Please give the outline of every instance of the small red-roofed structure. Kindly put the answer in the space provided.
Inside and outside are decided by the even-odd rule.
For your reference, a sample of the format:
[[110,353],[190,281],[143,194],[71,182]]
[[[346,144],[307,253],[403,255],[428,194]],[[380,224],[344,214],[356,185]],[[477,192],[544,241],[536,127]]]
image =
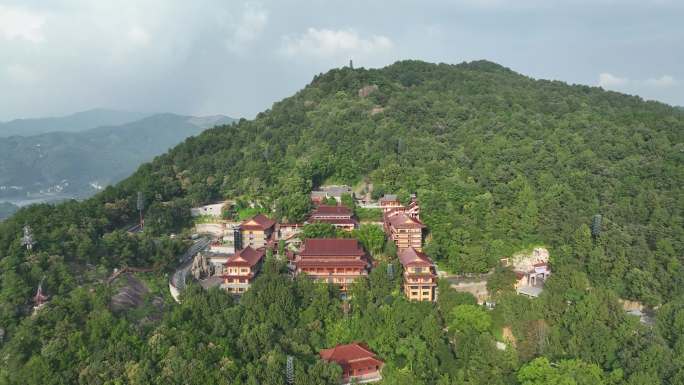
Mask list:
[[364,344],[359,343],[339,345],[332,348],[321,350],[319,354],[322,360],[338,364],[342,369],[343,373],[342,376],[343,384],[348,384],[354,381],[357,383],[366,383],[379,381],[382,379],[381,372],[384,362],[378,359],[375,354]]
[[394,209],[404,207],[396,194],[386,194],[378,200],[378,204],[384,212],[387,212]]
[[312,212],[306,223],[329,223],[336,227],[347,231],[351,231],[358,227],[358,222],[353,217],[353,212],[348,208],[344,206],[320,205]]

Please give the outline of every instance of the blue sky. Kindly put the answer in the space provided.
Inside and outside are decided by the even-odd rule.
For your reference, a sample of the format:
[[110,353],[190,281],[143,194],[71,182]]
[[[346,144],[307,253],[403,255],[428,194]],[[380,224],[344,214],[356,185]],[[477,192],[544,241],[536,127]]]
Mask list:
[[351,57],[357,66],[380,67],[404,58],[451,63],[480,59],[492,60],[529,76],[597,86],[684,106],[684,1],[656,0],[561,0],[333,1],[120,0],[116,1],[50,0],[0,0],[0,120],[63,114],[98,107],[154,112],[163,111],[192,114],[222,114],[251,117],[306,85],[314,75],[346,64]]

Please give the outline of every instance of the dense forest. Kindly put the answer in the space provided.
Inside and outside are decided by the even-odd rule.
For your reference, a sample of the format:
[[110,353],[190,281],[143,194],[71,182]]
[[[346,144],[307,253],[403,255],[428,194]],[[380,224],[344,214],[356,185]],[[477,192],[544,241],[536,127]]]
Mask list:
[[[684,384],[684,227],[682,222],[684,169],[684,113],[674,107],[596,88],[532,79],[485,60],[454,65],[405,61],[380,69],[336,69],[315,77],[307,87],[252,119],[210,129],[140,167],[134,175],[86,201],[26,207],[0,225],[0,384],[78,383],[83,384],[285,384],[285,359],[295,357],[295,384],[334,384],[340,376],[339,368],[317,360],[317,350],[342,342],[364,341],[386,362],[383,384]],[[310,208],[308,191],[324,183],[373,184],[373,194],[396,193],[403,199],[417,192],[427,228],[426,252],[444,268],[457,273],[496,271],[490,284],[497,306],[491,311],[477,305],[472,295],[455,292],[442,282],[437,304],[407,302],[400,294],[397,262],[388,260],[352,288],[352,299],[343,306],[335,289],[284,275],[282,263],[270,256],[263,273],[238,303],[222,292],[190,286],[179,305],[170,301],[163,285],[186,244],[168,235],[190,227],[190,206],[230,197],[255,202],[280,220],[301,221]],[[495,267],[500,258],[536,245],[549,247],[553,272],[541,297],[533,300],[515,295],[507,272]],[[158,270],[143,277],[165,300],[161,310],[151,302],[134,312],[115,311],[109,302],[116,288],[103,282],[115,267],[153,267]],[[645,325],[623,311],[619,299],[640,301],[655,310],[655,325]],[[136,192],[145,196],[146,231],[131,236],[122,230],[136,221]],[[31,297],[42,278],[52,301],[31,317]],[[22,227],[29,224],[37,242],[30,253],[21,245]],[[504,328],[513,335],[504,351],[495,348]],[[601,215],[601,225],[591,227],[594,216]]]

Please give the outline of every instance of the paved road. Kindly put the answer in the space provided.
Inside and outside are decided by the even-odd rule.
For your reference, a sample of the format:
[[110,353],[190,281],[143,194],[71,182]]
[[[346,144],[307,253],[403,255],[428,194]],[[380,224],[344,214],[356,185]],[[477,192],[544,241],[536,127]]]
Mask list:
[[450,275],[440,276],[440,280],[441,279],[447,280],[451,284],[456,284],[454,285],[463,284],[469,284],[481,282],[486,282],[493,273],[487,273],[483,274],[475,274],[471,276],[455,275]]
[[140,224],[135,224],[128,227],[127,226],[126,231],[130,233],[139,233],[143,230]]
[[171,277],[171,284],[180,291],[181,291],[185,288],[186,278],[192,264],[193,258],[196,254],[206,248],[210,244],[211,240],[205,236],[195,241],[191,247],[179,258],[180,265]]

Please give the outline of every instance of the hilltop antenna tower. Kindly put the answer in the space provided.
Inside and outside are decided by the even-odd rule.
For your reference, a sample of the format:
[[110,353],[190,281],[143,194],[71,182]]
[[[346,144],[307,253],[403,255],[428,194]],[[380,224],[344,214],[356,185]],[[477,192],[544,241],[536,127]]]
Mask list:
[[286,383],[289,385],[293,385],[295,381],[294,374],[294,364],[293,357],[289,355],[287,356],[286,371]]
[[144,205],[143,193],[140,191],[138,191],[137,196],[137,202],[136,207],[139,212],[139,221],[140,221],[139,225],[141,230],[143,229],[144,225],[144,219],[143,215]]
[[389,263],[388,262],[387,269],[387,273],[389,280],[393,280],[394,278],[394,268],[393,264]]
[[29,252],[32,251],[33,246],[36,242],[34,241],[33,234],[31,227],[27,225],[26,224],[23,228],[23,234],[21,242],[22,246],[26,246],[26,248]]
[[601,233],[602,227],[602,215],[598,214],[593,216],[591,226],[591,235],[595,238],[599,237]]

